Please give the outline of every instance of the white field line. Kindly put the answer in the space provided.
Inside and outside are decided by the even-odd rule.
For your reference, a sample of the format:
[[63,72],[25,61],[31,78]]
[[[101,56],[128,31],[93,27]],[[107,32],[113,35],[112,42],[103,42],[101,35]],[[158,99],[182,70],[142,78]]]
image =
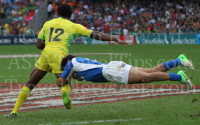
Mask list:
[[[73,94],[85,94],[85,93],[89,94],[101,92],[115,91],[118,92],[118,91],[123,92],[130,92],[135,91],[139,92],[149,90],[151,89],[123,89],[117,90],[114,88],[105,88],[107,89],[103,88],[86,88],[84,89],[72,89],[74,90],[70,93]],[[35,93],[42,92],[38,94],[46,94],[47,91],[51,92],[51,94],[56,92],[56,94],[58,94],[57,92],[60,92],[60,89],[56,88],[35,88],[31,93],[31,95],[35,95]],[[0,97],[4,97],[13,96],[13,95],[18,96],[19,92],[22,89],[14,89],[14,92],[4,93],[0,93]]]
[[[100,94],[97,95],[99,96],[94,96],[88,95],[82,96],[82,95],[77,98],[75,98],[75,97],[70,100],[75,101],[79,101],[77,102],[81,101],[83,102],[84,101],[92,101],[88,99],[90,99],[108,97],[113,97],[111,98],[115,97],[116,99],[116,96],[126,96],[130,95],[139,97],[137,96],[139,95],[133,95],[136,94],[152,94],[152,92],[148,91],[146,92],[138,93],[132,92],[134,93],[115,93],[109,92],[106,94],[101,95],[103,94],[98,95]],[[2,104],[0,103],[1,104],[0,107],[9,106],[13,106],[13,104],[15,102],[15,98],[13,102],[12,100],[12,102],[4,101],[7,103],[12,103],[12,104],[8,104],[2,103]],[[42,98],[41,97],[37,97],[40,96],[39,94],[36,98],[31,98],[33,99],[28,98],[27,101],[35,100],[40,99]],[[56,96],[52,96],[43,98],[42,99],[45,99],[50,98],[49,101],[52,101],[51,97],[62,97],[60,96],[54,95]],[[158,91],[154,91],[157,92],[172,92],[169,90],[156,90]],[[32,102],[26,102],[23,104],[37,104],[33,102]],[[37,103],[38,104],[45,104],[43,100],[42,102]],[[171,91],[174,93],[177,93],[177,91],[175,92]],[[191,92],[189,93],[195,93],[193,92],[189,91]],[[123,98],[127,98],[129,97],[125,97]],[[52,103],[51,103],[51,104],[55,105]],[[179,91],[178,93],[180,93]],[[56,100],[58,100],[57,98]]]
[[13,57],[17,58],[22,57],[20,58],[27,57],[39,57],[41,55],[39,54],[26,54],[22,55],[0,55],[0,58],[13,58]]
[[[123,88],[119,89],[113,88],[86,88],[82,89],[73,89],[72,93],[70,94],[82,94],[86,93],[90,94],[99,92],[106,92],[110,91],[121,92],[141,92],[146,91],[155,92],[155,90],[161,90],[166,91],[164,90],[173,91],[179,91],[182,89],[162,89],[164,88],[152,89],[145,88],[137,89],[129,89]],[[42,92],[39,94],[45,94],[48,90],[48,92],[55,93],[55,91],[57,95],[57,92],[60,92],[60,89],[59,88],[51,87],[47,88],[38,88],[32,89],[34,90],[30,93],[32,94],[36,94],[34,93]],[[0,97],[11,96],[16,95],[16,96],[20,93],[18,92],[22,89],[14,89],[14,93],[13,91],[6,93],[0,93]]]
[[[131,91],[117,91],[111,92],[107,91],[107,92],[102,94],[98,93],[93,93],[86,95],[79,95],[79,97],[78,98],[74,98],[71,100],[82,100],[96,98],[108,97],[119,96],[131,95],[138,94],[144,94],[158,92],[170,92],[177,91],[173,93],[175,93],[180,90],[175,89],[171,90],[172,89],[158,89],[160,90],[148,91],[139,92]],[[30,96],[27,100],[29,101],[30,100],[45,99],[55,97],[61,97],[59,90],[58,92],[50,93],[40,93],[33,95],[35,96]],[[10,98],[4,94],[3,95],[7,97],[1,97],[1,99],[3,99],[0,103],[1,104],[6,103],[10,103],[15,102],[15,99],[13,98],[17,98],[18,94],[14,95],[16,96],[11,96],[11,98]],[[198,92],[197,90],[192,90],[189,92],[193,93]],[[76,95],[76,93],[73,92],[73,93],[70,94],[72,95]],[[77,93],[77,95],[78,94],[80,93]]]
[[[83,100],[95,98],[109,97],[120,96],[130,95],[139,94],[144,94],[158,92],[164,92],[179,91],[175,89],[171,90],[172,89],[160,89],[152,91],[150,91],[136,92],[134,91],[138,89],[129,89],[131,90],[121,91],[116,91],[112,92],[106,91],[107,92],[103,94],[103,95],[99,93],[97,94],[99,95],[90,95],[88,92],[88,95],[79,95],[79,97],[77,98],[72,98],[72,100],[76,100],[80,101]],[[43,94],[45,93],[40,93],[36,94],[39,96],[33,95],[35,96],[29,96],[31,97],[27,98],[27,101],[41,99],[45,99],[55,97],[61,97],[60,91],[52,93],[48,94],[50,93]],[[11,103],[15,102],[19,92],[14,92],[16,93],[18,93],[14,95],[16,96],[10,96],[13,98],[7,98],[9,97],[5,95],[7,94],[1,94],[1,96],[5,96],[0,98],[4,100],[1,100],[0,104],[7,103]],[[193,93],[198,92],[197,90],[192,90],[189,92]],[[74,95],[77,93],[73,92],[69,95]],[[38,91],[34,91],[32,92],[36,92]],[[177,93],[179,92],[174,92]],[[40,89],[42,89],[41,87]],[[111,88],[110,90],[112,90]],[[12,93],[13,95],[13,92]]]
[[[131,99],[146,98],[150,97],[163,96],[174,95],[185,94],[189,94],[192,92],[190,91],[187,91],[183,92],[173,93],[169,93],[155,94],[155,93],[143,95],[137,96],[122,97],[118,98],[112,98],[99,100],[95,100],[81,101],[76,101],[72,100],[72,104],[75,105],[82,104],[99,103],[105,102],[116,101]],[[35,109],[38,109],[51,107],[56,106],[63,106],[62,99],[55,99],[57,100],[52,100],[38,101],[36,100],[35,102],[27,103],[24,104],[42,104],[38,106],[31,106],[27,107],[23,108],[25,107],[20,108],[20,110]],[[12,109],[11,107],[10,109],[6,109],[0,110],[0,112],[4,112],[11,111]],[[200,92],[200,90],[195,91],[198,92]]]
[[[84,101],[88,99],[89,102],[89,99],[98,98],[109,97],[124,96],[138,94],[150,94],[153,92],[147,91],[146,92],[136,93],[135,92],[131,93],[130,92],[124,93],[108,92],[102,95],[103,94],[98,95],[100,94],[94,96],[88,95],[81,96],[83,95],[81,95],[77,98],[75,98],[75,97],[70,100],[75,101]],[[26,100],[28,101],[40,99],[46,99],[54,97],[61,97],[60,93],[53,95],[45,95],[41,96],[40,93],[38,96],[30,97]],[[16,101],[17,96],[13,97],[15,98],[9,98],[3,99],[0,103],[0,104],[4,104],[2,105],[0,105],[0,107],[4,107],[5,106],[4,103],[13,103]],[[154,92],[171,92],[170,90],[157,90]],[[30,103],[27,102],[27,104],[32,104],[32,102]],[[175,93],[177,92],[172,92],[174,93]],[[8,106],[9,106],[9,105],[5,105]],[[9,104],[11,105],[13,104]]]
[[17,78],[24,77],[30,77],[30,75],[24,75],[26,76],[22,75],[19,75],[15,76],[0,76],[0,78],[2,78],[7,77],[5,78],[9,77],[12,78],[19,77]]
[[[85,88],[81,89],[73,89],[73,92],[87,92],[87,94],[89,90],[90,92],[93,91],[106,91],[117,90],[114,88]],[[54,90],[52,91],[57,90],[61,90],[59,88],[55,87],[49,87],[45,88],[38,88],[32,89],[34,90],[30,93],[32,93],[36,91],[50,91]],[[17,93],[15,92],[8,92],[10,93],[6,93],[6,95],[8,94],[12,94],[10,95]],[[19,91],[22,89],[14,89],[14,91]],[[0,96],[4,94],[0,93]]]
[[[154,92],[156,90],[167,90],[178,91],[185,90],[185,87],[183,90],[182,88],[174,89],[157,88],[155,88],[151,89],[153,88],[119,88],[121,89],[115,88],[105,88],[101,87],[103,88],[82,88],[76,89],[78,88],[73,89],[72,93],[75,94],[82,94],[90,92],[92,93],[96,92],[100,92],[115,91],[127,92],[138,91],[136,92],[146,91],[146,90]],[[30,93],[37,93],[38,91],[42,93],[51,92],[51,93],[56,92],[61,90],[57,87],[41,87],[43,88],[38,88],[32,89],[34,90]],[[5,89],[1,89],[0,91],[6,91],[10,90],[9,91],[8,93],[0,93],[0,97],[2,96],[6,96],[19,94],[19,91],[22,89],[20,88],[21,89],[3,88]],[[196,90],[195,88],[192,90]]]
[[[0,58],[11,58],[16,57],[14,58],[19,58],[30,57],[28,58],[35,57],[40,57],[40,54],[24,54],[22,55],[23,54],[19,55],[12,54],[14,55],[0,55]],[[126,55],[131,53],[69,53],[72,55]]]
[[117,122],[130,121],[135,121],[142,120],[142,118],[135,118],[133,119],[119,119],[105,120],[101,120],[93,121],[89,121],[75,122],[70,122],[62,123],[62,125],[66,125],[69,124],[67,125],[80,124],[87,124],[91,123],[89,124],[94,123],[104,123],[113,122]]

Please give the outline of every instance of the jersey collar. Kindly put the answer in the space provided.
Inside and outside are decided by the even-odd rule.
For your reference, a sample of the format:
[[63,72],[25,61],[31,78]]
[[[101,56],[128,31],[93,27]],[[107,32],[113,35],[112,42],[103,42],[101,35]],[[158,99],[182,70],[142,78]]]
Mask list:
[[67,19],[65,19],[61,17],[58,17],[65,20],[69,20]]

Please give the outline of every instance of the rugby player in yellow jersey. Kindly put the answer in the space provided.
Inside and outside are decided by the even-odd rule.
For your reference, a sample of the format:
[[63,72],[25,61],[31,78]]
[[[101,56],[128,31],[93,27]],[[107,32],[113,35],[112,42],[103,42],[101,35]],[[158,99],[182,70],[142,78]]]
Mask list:
[[[9,114],[4,117],[16,117],[19,109],[28,96],[30,92],[47,73],[47,72],[54,73],[57,79],[59,78],[62,72],[60,69],[60,64],[62,59],[67,55],[68,55],[68,50],[70,46],[70,44],[74,38],[82,36],[93,38],[99,40],[105,41],[109,41],[111,40],[121,44],[128,45],[130,45],[124,41],[117,39],[113,37],[100,32],[90,30],[79,24],[76,24],[70,21],[71,15],[72,15],[72,11],[71,7],[67,4],[63,4],[58,7],[57,11],[58,15],[58,18],[48,21],[44,24],[38,36],[38,39],[36,45],[38,49],[43,49],[42,53],[40,57],[36,63],[30,75],[30,79],[29,80],[26,84],[21,90],[13,110],[10,114]],[[68,82],[63,85],[58,87],[62,87],[61,90],[63,102],[66,108],[71,108],[71,103],[70,98],[68,94],[69,93],[71,92],[71,88],[68,84]]]

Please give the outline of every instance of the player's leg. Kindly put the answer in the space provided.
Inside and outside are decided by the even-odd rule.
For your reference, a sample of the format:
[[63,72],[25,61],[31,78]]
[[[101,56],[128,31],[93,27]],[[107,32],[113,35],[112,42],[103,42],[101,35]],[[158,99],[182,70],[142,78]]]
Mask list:
[[34,67],[30,75],[30,79],[29,80],[26,84],[21,90],[18,96],[18,98],[14,107],[13,112],[12,110],[11,114],[6,115],[6,117],[16,117],[19,109],[23,103],[27,98],[29,96],[30,92],[38,83],[46,74],[48,72],[44,71],[43,71],[34,66]]
[[160,64],[152,68],[145,68],[135,67],[136,69],[147,73],[156,72],[166,72],[167,71],[164,65],[162,64]]
[[[61,91],[63,103],[67,109],[71,109],[72,105],[71,100],[69,95],[72,90],[71,86],[69,85],[72,83],[62,83],[62,84],[57,86],[61,87]],[[55,76],[58,78],[56,79],[60,78],[61,73],[55,73]]]
[[[58,80],[58,77],[59,79],[62,72],[60,69],[60,64],[62,60],[66,55],[65,55],[61,53],[52,53],[52,55],[50,59],[50,66],[52,69],[52,73],[54,73]],[[64,104],[67,109],[70,109],[72,105],[71,100],[69,94],[71,91],[71,87],[69,82],[69,84],[67,83],[63,83],[62,85],[57,85],[62,88],[61,89],[62,99]]]
[[24,101],[25,101],[28,96],[30,92],[45,75],[46,75],[47,71],[50,72],[51,72],[51,69],[49,69],[48,58],[48,53],[45,53],[43,50],[42,54],[38,60],[35,64],[35,65],[31,73],[30,74],[30,78],[28,82],[26,84],[21,90],[19,96],[18,94],[18,98],[14,107],[14,110],[9,114],[5,116],[7,117],[16,117],[17,115],[18,110],[21,106]]
[[137,67],[138,70],[149,73],[154,72],[165,72],[171,69],[172,68],[176,67],[177,66],[181,65],[185,67],[190,67],[188,68],[194,69],[194,67],[192,63],[193,62],[190,62],[184,54],[181,54],[177,59],[166,62],[159,64],[156,66],[152,68],[143,68]]
[[136,68],[132,67],[129,72],[128,83],[129,84],[142,83],[146,83],[160,81],[164,81],[168,80],[173,81],[178,81],[185,85],[186,85],[190,90],[192,86],[191,82],[183,71],[179,71],[178,73],[173,73],[157,72],[147,73],[139,70]]
[[169,77],[168,73],[162,72],[155,72],[149,73],[142,71],[138,68],[136,67],[132,67],[129,72],[129,76],[128,81],[129,84],[140,83],[146,83],[156,81],[161,81],[170,80],[170,75]]
[[39,82],[47,73],[47,71],[43,71],[39,69],[35,66],[34,67],[30,75],[30,79],[29,80],[26,84],[26,88],[27,86],[30,90],[31,91]]
[[28,96],[30,92],[38,83],[46,74],[48,72],[44,71],[43,71],[34,66],[34,67],[31,73],[30,78],[28,82],[26,84],[21,90],[17,100],[13,111],[11,112],[16,113],[17,113],[19,108],[20,108],[22,104],[26,99]]

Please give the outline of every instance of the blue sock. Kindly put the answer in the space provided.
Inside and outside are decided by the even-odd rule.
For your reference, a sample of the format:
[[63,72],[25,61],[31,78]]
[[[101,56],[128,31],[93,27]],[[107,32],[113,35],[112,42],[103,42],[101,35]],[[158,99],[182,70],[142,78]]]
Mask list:
[[182,79],[181,75],[174,73],[168,73],[170,77],[170,81],[181,81]]
[[179,65],[180,65],[180,59],[177,59],[167,62],[162,63],[166,69],[166,71],[170,70],[170,69],[175,67]]

